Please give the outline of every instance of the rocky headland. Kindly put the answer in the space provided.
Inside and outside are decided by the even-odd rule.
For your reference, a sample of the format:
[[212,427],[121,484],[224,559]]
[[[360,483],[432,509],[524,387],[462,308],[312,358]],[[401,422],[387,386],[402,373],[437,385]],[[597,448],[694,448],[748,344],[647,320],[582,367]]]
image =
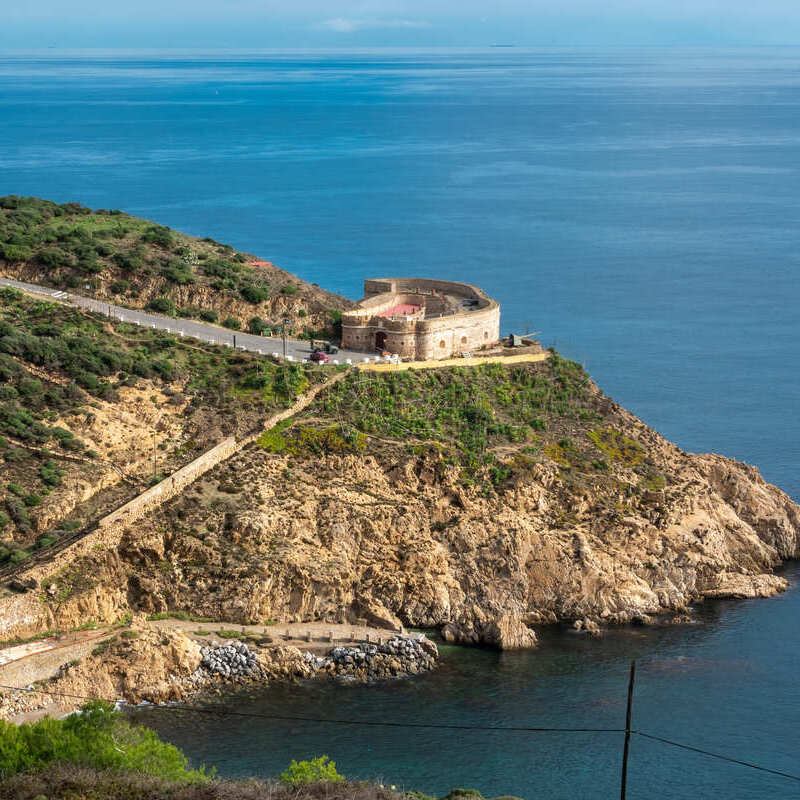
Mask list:
[[[353,376],[319,399],[304,416],[214,469],[165,506],[118,533],[113,545],[85,552],[47,578],[40,570],[41,592],[4,600],[6,629],[13,634],[76,626],[88,618],[106,623],[130,613],[186,612],[235,623],[273,621],[367,622],[395,630],[398,625],[438,628],[446,640],[509,648],[534,646],[537,626],[566,622],[591,631],[604,626],[647,621],[664,614],[685,618],[693,604],[712,597],[766,597],[782,590],[786,583],[772,571],[781,561],[798,556],[798,506],[751,467],[719,456],[686,454],[603,395],[574,364],[554,356],[548,364],[384,376]],[[387,424],[410,423],[403,415],[421,414],[413,396],[429,391],[440,397],[465,390],[487,398],[489,425],[518,436],[504,416],[521,408],[514,396],[570,381],[575,398],[558,414],[547,415],[546,430],[519,443],[497,443],[488,462],[473,467],[418,435],[411,439],[357,430],[351,393],[365,391],[407,393],[408,407]],[[440,441],[467,446],[476,431],[458,419],[459,398],[438,408],[452,429],[440,428]],[[507,406],[497,402],[498,380]]]
[[273,681],[334,680],[363,683],[404,678],[424,673],[436,668],[439,656],[436,644],[423,635],[394,636],[379,644],[364,642],[354,645],[334,647],[322,655],[290,646],[238,641],[201,643],[183,631],[155,630],[142,624],[134,624],[97,646],[89,656],[78,661],[64,663],[44,688],[51,694],[37,692],[33,685],[22,691],[0,690],[0,717],[13,718],[45,708],[66,712],[81,706],[84,698],[97,696],[129,704],[158,704],[202,699],[255,686],[264,686]]
[[[327,379],[323,367],[288,365],[123,326],[5,292],[0,323],[0,448],[5,456],[1,556],[17,572],[0,597],[0,636],[6,639],[172,612],[236,625],[299,622],[367,624],[395,632],[402,626],[437,629],[446,641],[509,648],[532,647],[540,626],[566,623],[594,635],[611,625],[691,620],[692,606],[708,598],[767,597],[786,587],[774,568],[800,553],[800,509],[785,493],[764,481],[756,468],[716,455],[687,454],[602,393],[580,366],[554,353],[544,362],[382,373],[353,370],[323,389],[310,404],[137,520],[92,532],[51,559],[37,557],[70,529],[65,518],[108,510],[116,486],[133,493],[147,484],[151,456],[165,472],[186,462],[220,437],[257,431],[271,415]],[[410,656],[371,649],[306,658],[282,646],[202,654],[191,635],[153,632],[118,641],[116,658],[92,661],[84,689],[125,695],[142,685],[163,701],[220,672],[202,661],[226,665],[234,679],[269,676],[352,675],[360,679],[412,673]],[[135,234],[143,247],[190,246],[124,219],[122,243]],[[49,206],[38,227],[60,229],[59,215]],[[82,664],[57,678],[80,686]],[[199,281],[211,253],[190,269]],[[416,672],[435,656],[415,660]]]

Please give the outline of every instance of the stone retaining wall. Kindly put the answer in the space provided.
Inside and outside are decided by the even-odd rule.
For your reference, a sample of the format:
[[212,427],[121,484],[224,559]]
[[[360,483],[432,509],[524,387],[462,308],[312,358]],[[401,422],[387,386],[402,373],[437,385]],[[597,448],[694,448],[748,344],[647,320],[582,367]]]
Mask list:
[[50,679],[57,675],[60,667],[64,664],[74,660],[80,660],[89,655],[108,634],[105,633],[79,642],[74,642],[29,655],[19,659],[0,665],[0,683],[7,686],[24,687],[36,682]]
[[405,362],[387,362],[363,363],[356,365],[359,370],[382,372],[402,371],[412,369],[439,369],[447,367],[468,367],[494,363],[497,364],[510,365],[522,363],[534,363],[544,361],[550,356],[549,352],[525,354],[502,356],[493,356]]
[[[261,430],[238,441],[232,437],[220,443],[158,484],[101,519],[96,528],[62,550],[55,553],[51,560],[22,569],[16,576],[22,580],[32,579],[40,585],[47,579],[56,574],[76,558],[100,550],[110,550],[117,546],[126,527],[139,518],[174,497],[200,476],[253,442],[262,432],[305,409],[321,391],[342,379],[348,371],[337,372],[326,382],[318,385],[300,398],[290,407],[269,417]],[[31,591],[4,597],[0,606],[0,632],[3,636],[28,635],[45,629],[51,622],[43,613],[39,591]]]
[[100,520],[97,526],[104,528],[116,523],[128,524],[180,492],[188,485],[209,470],[238,451],[244,445],[233,437],[229,437],[168,477]]
[[124,525],[129,524],[183,491],[192,482],[254,441],[264,430],[268,430],[284,420],[295,415],[306,408],[322,390],[338,382],[346,373],[341,371],[324,383],[316,386],[297,400],[291,407],[270,417],[261,430],[238,441],[235,437],[229,437],[168,477],[100,520],[97,527],[105,528],[118,523]]

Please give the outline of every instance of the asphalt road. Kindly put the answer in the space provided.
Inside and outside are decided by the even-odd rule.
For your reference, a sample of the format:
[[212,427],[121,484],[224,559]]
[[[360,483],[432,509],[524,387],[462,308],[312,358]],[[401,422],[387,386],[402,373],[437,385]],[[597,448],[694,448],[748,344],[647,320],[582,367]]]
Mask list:
[[[180,319],[123,307],[79,295],[6,278],[0,278],[0,285],[19,289],[63,303],[96,312],[108,317],[193,338],[213,344],[228,346],[260,354],[281,356],[283,352],[283,340],[279,337],[267,337],[231,330],[210,324],[187,319]],[[286,338],[286,359],[298,361],[308,360],[312,351],[309,341]],[[330,356],[331,364],[354,363],[377,360],[375,356],[353,351],[340,350],[337,354]]]

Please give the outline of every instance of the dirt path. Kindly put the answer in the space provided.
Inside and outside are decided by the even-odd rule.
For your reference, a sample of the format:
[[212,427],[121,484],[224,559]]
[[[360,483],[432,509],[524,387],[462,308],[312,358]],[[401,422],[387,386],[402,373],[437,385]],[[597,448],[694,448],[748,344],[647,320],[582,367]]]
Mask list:
[[[164,620],[152,621],[147,624],[162,629],[179,630],[202,642],[217,641],[223,644],[226,639],[253,637],[258,637],[264,646],[275,646],[290,645],[302,650],[309,650],[316,653],[325,652],[334,646],[367,641],[378,643],[402,632],[402,628],[394,631],[370,626],[315,622],[307,623],[281,623],[266,625],[238,625],[221,622],[195,622],[169,618]],[[267,637],[273,641],[267,642]]]
[[[64,650],[68,652],[69,648],[94,640],[99,640],[110,635],[110,629],[105,627],[96,630],[82,631],[57,635],[7,647],[0,650],[0,668],[9,663],[40,653],[56,650]],[[0,678],[3,674],[0,670]]]
[[[220,642],[236,639],[257,638],[260,646],[273,647],[288,645],[317,653],[326,652],[335,646],[368,641],[380,643],[403,631],[359,625],[312,622],[308,623],[287,623],[264,625],[239,625],[225,621],[199,622],[168,618],[146,621],[146,626],[162,630],[178,630],[201,643]],[[0,685],[19,686],[46,679],[56,672],[59,666],[85,654],[90,643],[93,647],[119,633],[120,627],[107,626],[93,630],[60,634],[0,649]]]

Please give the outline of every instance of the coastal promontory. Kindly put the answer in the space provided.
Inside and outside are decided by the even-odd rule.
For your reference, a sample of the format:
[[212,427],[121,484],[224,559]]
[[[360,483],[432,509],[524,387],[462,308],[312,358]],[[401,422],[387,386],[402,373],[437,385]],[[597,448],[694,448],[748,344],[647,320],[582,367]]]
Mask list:
[[[108,668],[98,686],[135,700],[184,660],[188,677],[204,657],[191,629],[155,633],[146,625],[169,617],[218,623],[218,628],[363,625],[391,636],[411,628],[434,629],[447,641],[509,648],[534,647],[540,627],[564,623],[593,635],[612,625],[690,622],[693,605],[714,597],[768,597],[786,586],[774,569],[800,551],[800,510],[781,490],[766,483],[755,468],[720,456],[685,453],[605,395],[580,365],[552,351],[526,362],[496,359],[473,365],[379,372],[342,365],[295,364],[136,327],[5,289],[0,310],[0,432],[3,460],[1,637],[8,640],[92,626],[108,633],[106,650],[94,655],[86,675]],[[239,313],[261,269],[216,245],[122,216],[6,204],[3,275],[29,280],[92,271],[98,292],[120,291],[133,304],[152,303],[152,292],[200,312]],[[264,319],[291,305],[294,322],[332,326],[346,302],[280,273],[273,312],[262,297]],[[169,478],[222,441],[231,440],[230,453],[178,490],[169,491]],[[98,520],[156,485],[167,497],[134,518],[99,527]],[[206,281],[220,259],[233,266],[237,285]],[[288,654],[287,676],[307,675],[309,662],[299,650]],[[262,635],[265,650],[283,645],[277,636]],[[65,671],[86,688],[80,664]],[[167,287],[173,268],[187,279]],[[126,252],[148,266],[131,268]],[[125,672],[142,678],[134,687]]]

